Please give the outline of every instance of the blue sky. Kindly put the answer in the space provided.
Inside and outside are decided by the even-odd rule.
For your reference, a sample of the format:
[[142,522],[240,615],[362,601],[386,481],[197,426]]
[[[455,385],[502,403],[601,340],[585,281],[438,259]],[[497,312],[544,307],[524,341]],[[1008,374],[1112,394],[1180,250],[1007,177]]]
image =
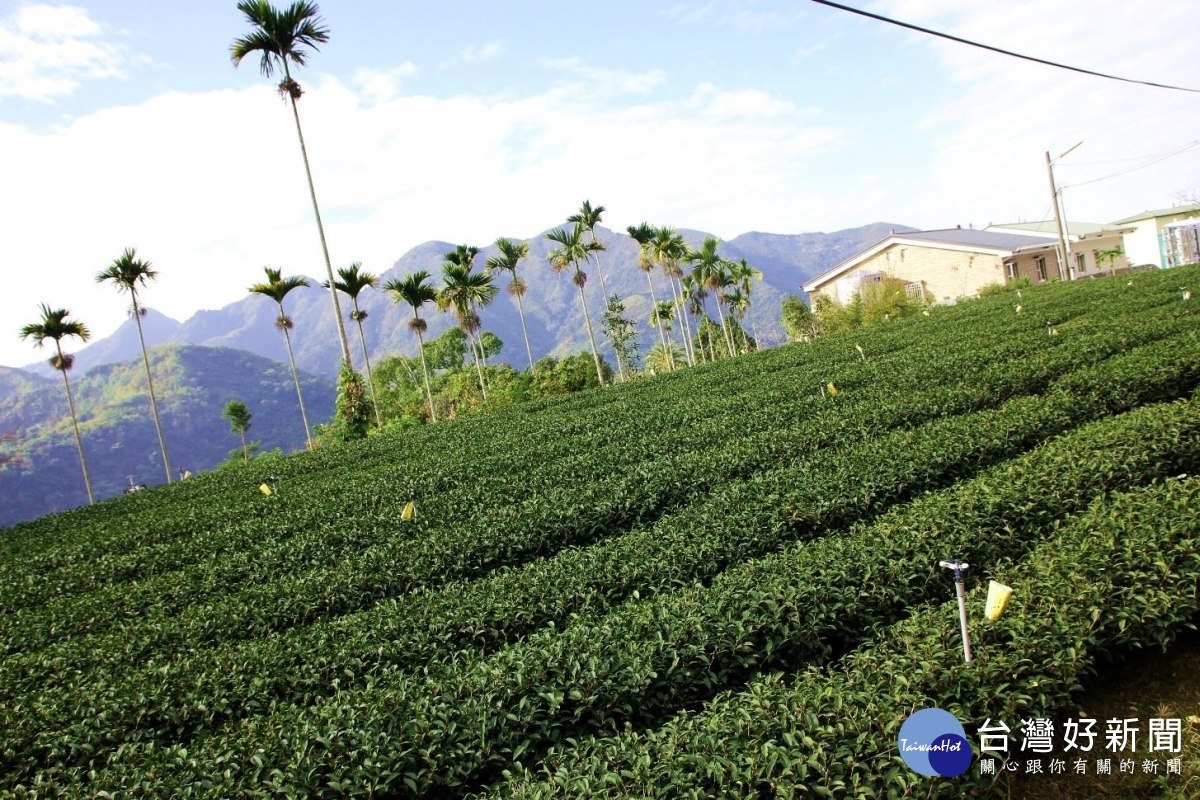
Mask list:
[[[639,221],[702,229],[727,239],[749,230],[789,233],[829,231],[880,221],[930,228],[1045,218],[1050,201],[1042,153],[1085,142],[1057,167],[1071,218],[1104,222],[1200,193],[1199,97],[1079,76],[944,42],[808,2],[518,2],[373,3],[330,0],[319,5],[332,39],[297,76],[306,89],[301,112],[335,267],[357,261],[380,273],[412,246],[431,239],[484,245],[499,236],[530,237],[558,223],[586,198],[607,207],[604,224],[617,230]],[[122,321],[122,301],[92,278],[128,245],[153,262],[161,276],[144,294],[145,303],[176,318],[240,299],[267,263],[312,276],[323,270],[290,113],[253,62],[231,67],[228,44],[248,30],[233,2],[0,2],[0,219],[4,220],[3,274],[37,277],[0,297],[0,364],[19,366],[43,356],[15,335],[44,302],[68,308],[102,337]],[[1200,51],[1193,44],[1200,4],[1153,0],[1135,5],[1106,0],[879,0],[851,4],[992,44],[1101,71],[1167,83],[1200,83]]]

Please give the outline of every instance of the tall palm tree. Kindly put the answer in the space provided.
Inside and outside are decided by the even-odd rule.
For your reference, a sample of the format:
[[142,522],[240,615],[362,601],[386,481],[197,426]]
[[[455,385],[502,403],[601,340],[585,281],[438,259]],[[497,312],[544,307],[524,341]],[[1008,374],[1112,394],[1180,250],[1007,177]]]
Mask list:
[[549,264],[557,274],[569,268],[573,269],[572,281],[578,289],[584,314],[586,327],[594,359],[599,385],[603,387],[605,383],[589,313],[587,308],[584,288],[587,281],[587,275],[580,267],[580,262],[587,260],[589,253],[595,251],[597,243],[584,241],[582,226],[577,223],[570,230],[559,228],[546,234],[546,239],[560,245],[548,254]]
[[438,296],[437,303],[440,310],[453,308],[459,326],[468,336],[472,344],[482,395],[487,400],[487,384],[483,369],[484,350],[477,336],[481,323],[477,307],[487,306],[494,298],[498,290],[492,276],[484,272],[474,272],[471,267],[478,248],[460,246],[455,252],[447,255],[447,259],[443,264],[443,287]]
[[[627,226],[627,232],[639,245],[638,265],[646,276],[650,293],[652,309],[658,305],[651,275],[655,263],[652,245],[654,238],[654,229],[645,222],[638,225]],[[663,352],[667,352],[666,335],[662,325],[655,321],[655,324],[660,336]],[[657,319],[652,312],[652,321]]]
[[[305,143],[298,114],[297,101],[304,92],[290,74],[289,62],[303,67],[309,56],[309,49],[315,51],[330,38],[318,15],[318,6],[306,0],[297,0],[285,9],[276,9],[266,0],[241,0],[237,6],[252,27],[250,34],[232,41],[231,58],[236,68],[246,56],[257,53],[261,55],[260,68],[264,76],[270,78],[278,67],[284,76],[278,87],[280,94],[290,100],[328,276],[330,285],[335,282]],[[350,366],[351,356],[337,293],[331,292],[343,361]]]
[[[378,288],[378,277],[372,273],[363,271],[361,262],[354,262],[351,266],[338,269],[338,278],[333,284],[336,289],[348,295],[352,299],[353,309],[350,315],[351,320],[356,322],[360,333],[360,338],[371,396],[378,427],[382,427],[381,417],[373,380],[373,375],[362,324],[369,313],[360,309],[357,298],[365,288]],[[330,288],[329,282],[324,282],[325,288]]]
[[419,342],[419,351],[431,421],[437,423],[436,412],[432,397],[429,374],[424,348],[424,335],[427,330],[427,322],[419,316],[419,309],[426,304],[436,302],[438,298],[438,291],[432,283],[430,274],[423,269],[406,276],[403,280],[393,279],[384,284],[383,289],[390,293],[395,303],[406,303],[412,307],[414,318],[407,325],[417,334]]
[[523,308],[522,299],[527,290],[527,283],[516,275],[520,260],[528,257],[530,251],[528,242],[516,243],[506,238],[500,238],[495,242],[500,254],[486,261],[486,268],[489,272],[506,271],[511,275],[507,291],[517,302],[531,373],[535,371]]
[[129,292],[132,302],[132,314],[136,322],[147,379],[153,419],[160,445],[168,484],[172,482],[172,473],[165,441],[160,421],[148,354],[140,321],[146,310],[139,305],[138,286],[144,286],[158,275],[149,262],[138,258],[133,248],[127,248],[121,256],[96,276],[97,283],[112,282],[120,293]]
[[301,387],[290,338],[290,331],[294,326],[294,321],[284,312],[284,300],[288,293],[297,288],[311,286],[306,279],[296,276],[282,277],[280,268],[263,267],[267,277],[267,282],[254,284],[249,288],[248,292],[262,295],[275,301],[279,308],[279,315],[275,323],[276,328],[282,331],[284,335],[306,437],[307,447],[311,450],[313,446],[309,424],[302,396]]
[[607,249],[595,236],[595,226],[600,223],[603,212],[607,209],[603,206],[597,206],[593,208],[589,200],[584,199],[578,212],[567,217],[567,222],[581,226],[582,231],[587,234],[587,243],[596,243],[600,245],[592,252],[598,254],[593,256],[600,281],[603,295],[603,305],[607,306],[609,298],[603,273],[599,263],[598,253]]
[[685,302],[681,284],[676,286],[683,274],[679,264],[687,254],[688,249],[681,235],[669,227],[660,227],[655,229],[652,250],[656,262],[667,278],[676,304],[682,312],[680,316],[683,326],[684,349],[690,365],[695,365],[696,361],[694,350],[692,346],[692,334],[688,317],[684,306]]
[[[654,301],[651,310],[650,319],[660,330],[669,332],[675,316],[676,308],[671,300]],[[669,370],[673,372],[676,368],[673,356],[675,347],[672,341],[669,345],[667,339],[664,335],[660,351]]]
[[41,320],[37,322],[28,324],[21,328],[19,336],[23,339],[33,339],[36,346],[40,348],[48,338],[55,342],[56,354],[49,359],[50,365],[62,373],[87,495],[89,506],[95,503],[85,456],[72,393],[67,374],[74,362],[74,356],[63,353],[61,343],[62,338],[69,336],[78,338],[85,343],[90,337],[90,332],[84,323],[67,319],[69,312],[64,309],[52,309],[46,304],[40,304]]
[[724,297],[723,290],[731,284],[727,261],[720,256],[717,251],[719,243],[715,237],[705,237],[699,250],[689,250],[684,258],[693,265],[693,274],[698,281],[715,296],[719,320],[728,352],[731,358],[735,353],[732,337],[725,324],[725,316],[723,311]]
[[743,318],[749,314],[753,337],[756,350],[760,349],[759,339],[753,315],[750,311],[752,302],[752,281],[757,280],[762,281],[763,275],[761,271],[749,265],[747,259],[743,258],[735,262],[731,262],[729,267],[731,280],[736,284],[744,298],[744,308],[742,312]]
[[681,297],[684,307],[696,320],[696,327],[694,347],[697,341],[699,345],[698,362],[705,362],[705,334],[707,334],[708,350],[707,361],[716,361],[712,344],[711,325],[707,326],[703,322],[708,319],[705,309],[705,302],[709,292],[693,272],[682,275],[680,281]]

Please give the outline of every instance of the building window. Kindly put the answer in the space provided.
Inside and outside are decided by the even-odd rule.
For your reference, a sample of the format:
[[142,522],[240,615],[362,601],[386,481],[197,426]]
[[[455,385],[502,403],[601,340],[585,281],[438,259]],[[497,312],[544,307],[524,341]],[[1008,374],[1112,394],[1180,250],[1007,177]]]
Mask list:
[[1046,264],[1046,260],[1044,256],[1039,256],[1035,258],[1036,272],[1038,280],[1043,282],[1047,280]]
[[1081,252],[1075,254],[1076,260],[1076,271],[1079,273],[1083,273],[1087,271],[1087,258],[1085,253]]
[[1007,279],[1014,280],[1018,275],[1017,263],[1014,261],[1009,261],[1005,263]]

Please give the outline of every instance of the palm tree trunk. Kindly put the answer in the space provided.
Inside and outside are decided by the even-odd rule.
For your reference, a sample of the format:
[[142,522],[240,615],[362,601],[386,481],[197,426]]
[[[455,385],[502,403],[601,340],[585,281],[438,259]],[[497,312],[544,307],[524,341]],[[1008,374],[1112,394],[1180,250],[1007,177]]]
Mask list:
[[[646,271],[645,274],[647,278],[653,308],[657,309],[657,302],[655,293],[653,287],[652,279],[649,271]],[[660,335],[660,340],[665,354],[668,349],[667,343],[661,320],[657,322],[656,326]],[[673,361],[668,353],[667,360],[673,372]]]
[[722,303],[719,296],[716,301],[716,305],[720,322],[728,353],[731,358],[735,355],[731,334],[725,323],[725,319],[722,308]]
[[[94,504],[94,498],[87,466],[72,393],[67,375],[66,369],[62,369],[69,407],[72,419],[78,452],[80,459],[89,506]],[[64,365],[60,342],[56,339],[56,347],[58,351],[58,365]]]
[[[749,316],[751,325],[754,342],[754,349],[757,353],[761,348],[759,334],[758,334],[754,318],[752,309],[748,309],[747,316]],[[749,350],[748,342],[747,344],[747,349]]]
[[[356,320],[360,334],[360,340],[363,351],[366,370],[368,374],[368,383],[370,390],[371,398],[375,413],[378,428],[382,428],[381,417],[374,386],[372,370],[367,349],[365,342],[365,336],[361,322],[361,317]],[[358,316],[358,308],[356,300],[355,307],[356,316]]]
[[[691,329],[688,310],[685,304],[685,296],[680,281],[678,289],[677,300],[680,309],[683,326],[684,344],[685,354],[688,356],[690,365],[695,367],[696,361],[694,347],[691,340],[693,335]],[[671,278],[673,291],[675,288],[675,279],[672,275]]]
[[[424,376],[424,380],[430,412],[431,420],[434,423],[438,422],[432,396],[428,369],[424,351],[423,335],[418,328],[417,332],[419,341],[419,352]],[[419,320],[415,308],[414,310],[414,316]]]
[[534,366],[530,344],[528,336],[521,295],[517,293],[516,297],[523,333],[528,355],[531,375],[535,373]]
[[486,383],[481,363],[480,354],[482,350],[481,344],[477,344],[476,338],[474,332],[469,329],[467,331],[472,347],[473,360],[477,369],[481,390],[484,400],[487,400],[487,394]]
[[[292,372],[297,393],[300,410],[305,430],[307,448],[312,451],[313,447],[308,419],[302,397],[301,388],[290,339],[290,334],[287,327],[283,325],[282,329],[284,333]],[[284,319],[281,306],[281,319]]]
[[[311,198],[326,266],[329,285],[334,286],[335,280],[328,251],[326,239],[315,193],[314,185],[301,126],[295,97],[289,92],[296,127]],[[351,364],[350,350],[336,290],[331,290],[330,294],[333,304],[343,359],[346,364]],[[290,84],[291,80],[286,58],[283,62],[285,74]]]
[[164,461],[164,466],[168,485],[172,482],[171,469],[164,437],[158,413],[156,395],[152,379],[150,365],[140,320],[141,316],[141,311],[138,305],[136,293],[131,290],[135,322],[137,327],[148,383],[148,387],[151,400],[152,414]]
[[595,342],[594,335],[589,313],[587,308],[583,285],[577,283],[585,318],[585,322],[594,359],[599,385],[604,387],[605,383],[600,360]]
[[244,431],[239,431],[243,452],[243,464],[248,463],[248,447]]
[[708,355],[710,362],[714,362],[716,361],[711,332],[711,319],[709,326],[703,326],[702,322],[698,324],[700,328],[705,329],[707,335]]

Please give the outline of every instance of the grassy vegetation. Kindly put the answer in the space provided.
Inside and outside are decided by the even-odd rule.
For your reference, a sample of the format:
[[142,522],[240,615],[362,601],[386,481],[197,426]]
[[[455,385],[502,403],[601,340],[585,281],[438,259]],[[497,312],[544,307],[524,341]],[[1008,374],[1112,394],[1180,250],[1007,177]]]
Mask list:
[[[1182,271],[1024,290],[1020,314],[1004,294],[673,374],[509,406],[487,413],[222,471],[0,531],[0,792],[21,796],[464,796],[490,792],[525,796],[954,795],[1008,791],[972,773],[952,781],[922,779],[895,753],[895,733],[911,709],[936,704],[974,725],[990,716],[1061,712],[1074,707],[1080,686],[1108,654],[1168,644],[1196,615],[1198,482],[1173,476],[1200,470],[1200,313],[1177,292]],[[979,626],[976,663],[960,665],[950,583],[936,562],[953,554],[971,561],[971,613],[981,620],[980,584],[992,575],[1019,588],[1011,612],[995,626]],[[411,496],[419,509],[415,521],[400,519]]]

